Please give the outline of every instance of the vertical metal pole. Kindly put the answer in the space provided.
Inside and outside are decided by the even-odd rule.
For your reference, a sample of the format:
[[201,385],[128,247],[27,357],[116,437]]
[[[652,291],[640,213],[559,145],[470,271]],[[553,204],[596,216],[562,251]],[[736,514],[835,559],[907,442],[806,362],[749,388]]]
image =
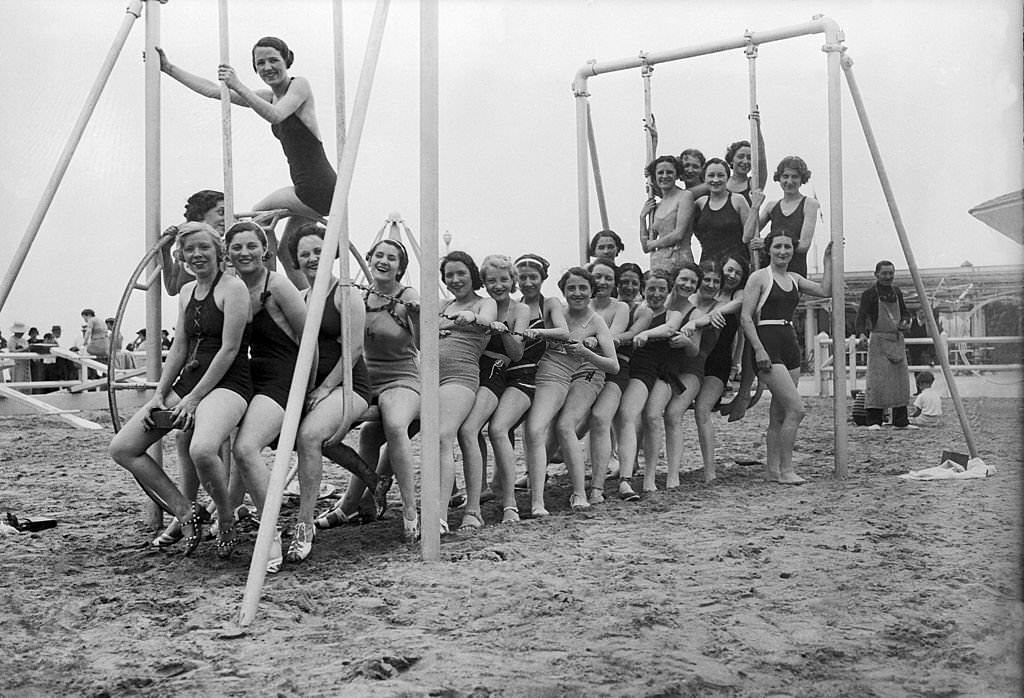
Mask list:
[[[764,186],[764,182],[760,181],[760,164],[764,154],[760,152],[759,126],[755,119],[750,118],[751,165],[750,172],[752,190],[759,190]],[[758,46],[750,41],[752,34],[749,30],[746,34],[749,42],[745,50],[748,61],[749,93],[749,103],[751,115],[758,110],[757,99],[756,61],[758,54]]]
[[[646,62],[646,55],[641,52],[641,58],[644,62],[641,71],[644,94],[645,155],[645,167],[655,159],[657,150],[657,139],[654,133],[654,118],[652,107],[651,77],[654,67]],[[654,182],[645,177],[645,197],[649,199],[653,198],[656,191]],[[649,227],[653,225],[653,212],[647,216],[646,223]]]
[[[830,216],[831,238],[833,244],[832,265],[832,328],[833,340],[837,341],[845,336],[845,309],[843,199],[842,143],[840,65],[842,36],[837,27],[830,25],[826,29],[827,80]],[[833,390],[834,412],[834,475],[838,478],[846,478],[848,457],[847,391],[843,389],[844,365],[842,352],[834,352]]]
[[587,113],[588,143],[593,170],[596,195],[597,195],[599,210],[603,229],[609,229],[609,222],[605,198],[596,145],[596,138],[594,130],[591,111],[589,103],[587,105]]
[[852,60],[847,56],[843,56],[842,65],[848,87],[856,109],[886,200],[891,216],[925,315],[926,325],[935,347],[937,356],[961,425],[970,456],[974,458],[979,457],[979,451],[950,366],[946,344],[939,330],[932,311],[927,292],[920,274],[898,206],[868,118],[862,98],[852,71]]
[[420,194],[421,248],[420,288],[422,305],[420,320],[422,399],[420,411],[422,455],[421,486],[421,550],[424,561],[440,560],[439,538],[441,517],[446,515],[447,507],[441,505],[439,435],[440,431],[439,376],[439,299],[436,290],[440,283],[438,251],[439,210],[439,112],[438,91],[439,85],[438,0],[422,0],[420,16]]
[[573,91],[576,102],[576,125],[577,169],[579,257],[581,263],[586,264],[588,257],[589,225],[588,155],[587,122],[588,99],[589,95],[585,90]]
[[[156,48],[160,42],[160,3],[155,0],[148,0],[146,4],[145,27],[145,55],[150,58],[144,65],[145,89],[145,248],[150,249],[158,242],[160,232],[161,168],[161,116],[160,63]],[[159,282],[150,284],[146,292],[146,379],[154,383],[159,381],[162,371],[161,331],[162,327],[162,286]],[[159,506],[147,498],[147,520],[154,529],[162,527],[163,513]],[[157,463],[163,465],[162,449],[159,441],[147,450]],[[158,257],[154,256],[147,269],[147,276],[151,277],[158,265]]]
[[53,200],[103,90],[135,21],[142,14],[142,0],[132,0],[126,9],[126,13],[97,77],[92,86],[77,120],[67,141],[19,245],[12,257],[8,269],[0,285],[0,310],[2,310],[48,210]]
[[[324,264],[319,266],[309,297],[307,314],[289,392],[282,426],[250,567],[239,620],[239,625],[248,626],[255,617],[266,573],[266,566],[276,529],[282,496],[289,468],[290,456],[294,446],[324,306],[329,287],[332,265]],[[342,213],[347,204],[356,162],[356,157],[367,111],[389,6],[389,0],[378,0],[376,4],[360,78],[354,103],[351,129],[343,157],[332,201],[323,247],[322,255],[329,259],[338,249]]]
[[[222,154],[224,189],[225,223],[225,229],[234,223],[235,204],[234,199],[232,149],[231,104],[230,91],[225,82],[220,82],[220,99],[222,119]],[[218,0],[218,18],[220,57],[221,64],[230,64],[228,9],[227,0]]]
[[[341,358],[343,363],[342,389],[344,415],[351,415],[353,408],[351,312],[349,304],[352,290],[349,284],[351,280],[349,248],[350,244],[350,233],[348,223],[348,208],[346,204],[339,227],[339,269],[341,304],[340,312],[342,328]],[[334,0],[333,12],[336,136],[337,167],[340,171],[346,139],[346,104],[343,15],[342,0]],[[325,257],[323,261],[327,263],[330,258]],[[325,302],[333,302],[329,297]]]

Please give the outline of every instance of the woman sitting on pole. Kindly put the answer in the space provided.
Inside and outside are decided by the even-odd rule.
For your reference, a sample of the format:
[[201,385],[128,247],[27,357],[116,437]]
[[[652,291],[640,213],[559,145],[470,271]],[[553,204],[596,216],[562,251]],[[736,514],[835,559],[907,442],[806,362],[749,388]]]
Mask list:
[[539,255],[528,253],[517,258],[514,263],[517,281],[521,294],[521,302],[528,310],[528,323],[522,357],[510,365],[506,372],[507,385],[488,424],[488,438],[494,452],[495,464],[494,491],[501,494],[503,509],[502,523],[513,524],[520,521],[514,490],[516,461],[511,434],[529,410],[535,395],[537,366],[547,347],[546,339],[569,339],[563,306],[557,298],[545,298],[540,291],[547,277],[549,262]]
[[[615,432],[618,438],[620,468],[618,493],[620,498],[626,501],[636,501],[640,498],[630,483],[638,455],[638,436],[646,403],[666,360],[667,342],[648,342],[640,338],[641,332],[633,338],[634,349],[630,361],[630,379],[623,393],[615,419]],[[665,304],[675,277],[666,269],[653,269],[644,274],[644,305],[639,312],[647,316],[649,329],[655,329],[665,323],[667,312]],[[656,429],[653,434],[645,432],[645,453],[646,467],[653,471],[656,467],[661,446],[660,429]]]
[[[214,228],[219,234],[223,235],[225,218],[223,193],[213,190],[202,190],[193,194],[187,199],[184,216],[186,222],[203,222]],[[194,279],[185,267],[181,259],[180,250],[171,250],[175,247],[171,242],[160,247],[163,283],[168,296],[176,296],[183,285]],[[173,224],[163,231],[162,236],[175,237],[181,229]]]
[[[740,319],[746,339],[752,346],[759,375],[772,393],[767,436],[767,479],[784,484],[801,484],[806,481],[796,474],[793,463],[793,449],[799,425],[804,415],[804,407],[797,388],[800,374],[800,347],[792,322],[801,292],[820,297],[831,296],[832,243],[825,248],[823,280],[819,284],[789,270],[790,262],[794,258],[797,239],[794,234],[782,229],[770,234],[764,242],[770,261],[769,266],[752,273],[747,283]],[[760,191],[753,195],[753,205],[759,207],[764,197]]]
[[713,158],[707,162],[705,169],[705,181],[710,191],[708,195],[698,198],[695,204],[696,213],[693,228],[695,236],[701,244],[701,262],[708,260],[720,260],[729,255],[741,256],[745,259],[749,258],[744,225],[750,209],[746,201],[741,195],[730,192],[726,187],[730,174],[729,167],[724,160]]
[[[552,425],[564,405],[572,378],[585,362],[592,363],[596,371],[617,372],[618,366],[611,334],[605,321],[589,307],[595,284],[591,273],[580,267],[571,267],[559,280],[558,285],[567,302],[566,320],[569,342],[551,343],[539,362],[536,375],[536,394],[526,420],[526,457],[531,493],[532,515],[537,518],[549,515],[544,503],[544,489],[547,461],[547,438]],[[582,461],[570,466],[570,473],[573,489],[570,505],[574,512],[588,507]],[[563,453],[578,446],[574,423],[560,422],[556,430]]]
[[[261,455],[262,450],[278,437],[283,423],[288,396],[298,354],[298,342],[305,321],[306,309],[300,294],[285,276],[266,268],[265,261],[269,254],[265,232],[258,224],[249,221],[236,223],[226,231],[225,240],[229,260],[248,289],[252,315],[250,327],[250,360],[254,394],[246,411],[233,445],[234,460],[259,514],[263,513],[270,473]],[[279,572],[282,557],[279,536],[268,560],[268,572]],[[233,529],[224,539],[233,541]]]
[[700,391],[694,405],[694,414],[703,461],[705,482],[710,482],[716,478],[714,452],[714,429],[710,417],[724,392],[733,368],[733,347],[739,325],[739,315],[744,296],[744,284],[748,271],[747,261],[737,256],[726,256],[722,269],[722,283],[714,306],[703,322],[720,327],[716,343],[706,359]]
[[[419,522],[416,503],[415,476],[411,441],[414,425],[418,429],[420,401],[420,379],[418,359],[419,331],[419,297],[415,289],[400,284],[409,262],[408,252],[399,240],[383,239],[372,246],[366,256],[371,274],[371,289],[364,294],[365,324],[363,350],[371,384],[371,402],[380,406],[380,423],[367,422],[360,430],[359,454],[365,462],[378,465],[378,474],[389,468],[400,489],[403,506],[403,531],[406,542],[414,542],[419,536]],[[315,525],[322,529],[361,522],[360,503],[366,491],[366,483],[354,477],[350,482],[345,494],[333,509],[315,520]]]
[[[336,182],[336,173],[325,153],[315,112],[314,95],[307,79],[299,77],[291,77],[288,72],[293,63],[294,55],[283,40],[275,37],[262,37],[252,48],[252,67],[269,89],[253,90],[242,83],[230,65],[219,65],[217,78],[229,87],[232,103],[252,108],[257,114],[270,123],[273,134],[280,141],[288,162],[293,185],[279,189],[266,196],[253,207],[257,211],[287,209],[294,215],[287,224],[279,249],[270,232],[271,251],[281,258],[283,267],[294,284],[303,285],[306,279],[294,269],[294,260],[288,259],[288,239],[303,221],[295,216],[315,219],[329,214]],[[220,89],[217,83],[192,74],[170,63],[163,51],[158,48],[163,72],[195,92],[213,99],[220,99]]]
[[[332,276],[331,283],[320,324],[317,368],[313,386],[306,397],[305,414],[299,426],[296,442],[298,456],[297,467],[300,489],[298,517],[286,555],[288,562],[301,562],[311,551],[314,535],[315,506],[319,493],[323,469],[323,454],[347,468],[354,459],[373,476],[368,484],[376,485],[376,475],[342,440],[356,421],[367,409],[370,399],[369,375],[362,355],[365,323],[365,311],[359,296],[352,292],[348,300],[349,339],[351,346],[352,403],[348,411],[344,402],[342,347],[344,336],[342,323],[343,293],[338,280]],[[312,288],[321,259],[324,230],[316,223],[306,223],[299,228],[291,240],[291,255]],[[365,482],[369,475],[361,474]]]
[[221,445],[243,416],[252,393],[247,344],[247,325],[250,315],[248,295],[243,281],[220,272],[224,251],[220,236],[210,227],[199,222],[183,225],[177,240],[184,261],[193,270],[196,280],[185,285],[178,302],[179,310],[175,334],[177,339],[170,350],[154,397],[115,435],[108,450],[116,463],[129,470],[158,507],[180,520],[184,536],[184,555],[191,555],[202,538],[201,526],[209,517],[205,510],[180,491],[146,450],[175,427],[187,434],[177,455],[183,470],[194,467],[202,484],[217,505],[220,527],[217,546],[220,557],[229,557],[233,543],[233,515],[219,451]]
[[[441,275],[447,289],[454,297],[442,307],[441,314],[439,356],[439,403],[445,406],[440,415],[439,436],[441,490],[444,500],[441,505],[441,512],[452,491],[455,480],[454,447],[459,428],[472,410],[480,384],[479,361],[489,341],[488,330],[497,319],[497,307],[494,298],[481,296],[477,292],[483,285],[478,268],[473,259],[464,251],[452,251],[443,258],[440,267]],[[469,508],[472,502],[467,501],[464,523],[468,528],[482,527],[477,500],[475,511]],[[442,517],[440,530],[443,536],[449,532],[448,521]]]
[[[529,309],[526,304],[513,300],[510,295],[516,288],[512,261],[504,255],[490,255],[482,261],[480,272],[484,286],[496,304],[497,312],[494,330],[479,361],[480,384],[472,409],[459,428],[458,439],[463,456],[463,466],[466,485],[466,500],[464,516],[460,527],[476,528],[482,525],[480,505],[482,485],[486,478],[486,452],[482,443],[482,428],[493,415],[507,386],[507,367],[523,357],[523,340],[506,330],[523,333],[529,326]],[[511,505],[515,508],[514,492]]]
[[751,209],[759,214],[750,218],[757,221],[756,227],[744,237],[754,242],[758,232],[770,221],[771,225],[770,232],[787,232],[796,245],[788,271],[807,277],[807,252],[811,246],[820,206],[816,200],[801,194],[800,187],[810,179],[811,173],[803,159],[797,156],[787,156],[780,161],[773,175],[774,181],[778,182],[783,191],[783,198],[773,201],[762,209],[761,204],[764,199],[763,193],[758,197],[752,197]]
[[692,261],[691,238],[691,221],[694,211],[694,195],[676,185],[680,175],[680,165],[674,156],[666,155],[657,158],[646,167],[646,174],[654,183],[657,194],[646,201],[641,211],[640,219],[641,223],[640,240],[643,252],[650,254],[651,269],[666,269],[672,274],[686,261]]
[[[652,382],[649,369],[641,373],[649,390],[643,412],[646,463],[644,473],[643,492],[656,492],[656,457],[664,428],[667,468],[666,489],[679,487],[683,447],[682,416],[699,391],[704,368],[704,360],[715,343],[718,331],[711,328],[697,329],[694,322],[708,311],[719,288],[721,266],[711,261],[700,264],[685,263],[676,275],[673,290],[666,302],[665,322],[636,335],[634,342],[638,348],[653,340],[667,341],[658,351],[660,364]],[[702,283],[705,273],[715,280],[713,284]]]

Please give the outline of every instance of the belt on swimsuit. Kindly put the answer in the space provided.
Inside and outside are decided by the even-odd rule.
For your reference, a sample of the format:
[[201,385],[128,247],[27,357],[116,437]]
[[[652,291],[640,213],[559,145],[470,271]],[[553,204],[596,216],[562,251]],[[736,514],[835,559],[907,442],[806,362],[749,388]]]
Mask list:
[[773,325],[780,326],[792,326],[792,322],[788,320],[782,319],[769,319],[767,320],[760,320],[757,322],[757,326],[769,326]]

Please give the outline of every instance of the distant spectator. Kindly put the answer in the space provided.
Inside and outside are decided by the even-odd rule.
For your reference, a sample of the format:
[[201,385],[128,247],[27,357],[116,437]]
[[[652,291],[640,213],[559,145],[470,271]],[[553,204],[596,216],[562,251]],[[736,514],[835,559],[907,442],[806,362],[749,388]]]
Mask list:
[[37,344],[42,342],[42,339],[40,337],[38,328],[32,327],[28,330],[27,337],[28,344]]
[[937,391],[933,386],[934,382],[934,377],[931,372],[923,371],[917,374],[916,381],[918,393],[914,401],[911,415],[914,424],[922,426],[937,426],[941,424],[942,410],[941,399]]
[[6,349],[7,347],[7,341],[3,336],[1,331],[0,334],[0,350]]
[[[25,323],[17,321],[13,323],[10,331],[12,336],[8,343],[7,351],[11,353],[28,351],[28,342],[25,336],[27,328]],[[31,381],[31,361],[26,359],[15,359],[13,367],[11,371],[11,378],[12,382],[26,382]]]
[[100,360],[105,360],[109,353],[109,332],[104,322],[100,320],[92,309],[86,308],[81,313],[85,326],[83,343],[87,353]]
[[137,331],[135,339],[125,347],[130,351],[142,351],[145,349],[146,333],[146,329],[142,328]]
[[906,349],[903,334],[909,327],[910,319],[901,290],[893,284],[895,269],[892,261],[882,260],[877,263],[875,269],[876,283],[864,291],[861,297],[856,323],[861,345],[867,345],[868,361],[865,399],[868,429],[881,429],[884,409],[892,409],[892,425],[897,428],[908,427],[907,406],[909,402],[909,385]]
[[161,332],[161,348],[166,350],[171,348],[173,342],[173,338],[169,334],[168,330],[164,329]]

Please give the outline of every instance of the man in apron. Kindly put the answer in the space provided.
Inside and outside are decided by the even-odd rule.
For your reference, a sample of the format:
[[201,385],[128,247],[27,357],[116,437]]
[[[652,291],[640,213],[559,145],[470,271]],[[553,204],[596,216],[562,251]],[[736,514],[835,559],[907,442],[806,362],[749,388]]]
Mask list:
[[897,428],[907,428],[909,424],[907,407],[910,401],[909,376],[904,335],[911,321],[901,290],[893,284],[895,268],[891,261],[884,260],[876,263],[875,272],[876,283],[862,293],[856,323],[856,328],[862,345],[866,343],[868,348],[867,388],[865,392],[865,406],[867,410],[867,424],[869,429],[880,429],[885,409],[892,409],[892,425]]

